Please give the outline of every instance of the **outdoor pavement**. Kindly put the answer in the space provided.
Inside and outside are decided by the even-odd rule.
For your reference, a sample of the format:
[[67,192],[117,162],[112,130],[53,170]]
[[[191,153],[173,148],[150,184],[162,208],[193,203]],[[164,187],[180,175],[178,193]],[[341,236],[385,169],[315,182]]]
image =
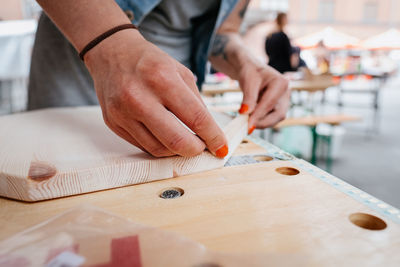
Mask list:
[[[334,160],[332,168],[332,174],[368,193],[400,209],[400,77],[398,76],[388,81],[386,85],[382,88],[380,103],[381,107],[379,116],[380,122],[377,128],[378,133],[373,133],[365,130],[371,127],[372,109],[366,108],[350,108],[345,105],[344,112],[359,115],[364,118],[363,122],[344,124],[345,132],[338,157]],[[368,96],[353,95],[349,95],[345,102],[349,105],[354,104],[364,104],[368,103]],[[335,101],[335,93],[327,93],[327,102],[331,104]],[[326,165],[321,161],[319,164],[323,169]]]

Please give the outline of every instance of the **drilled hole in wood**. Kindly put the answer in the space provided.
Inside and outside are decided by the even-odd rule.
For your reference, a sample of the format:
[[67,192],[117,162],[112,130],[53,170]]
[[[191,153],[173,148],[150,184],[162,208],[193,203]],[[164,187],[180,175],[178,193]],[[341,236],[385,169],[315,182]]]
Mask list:
[[273,158],[269,156],[254,156],[253,159],[257,161],[269,161],[273,160]]
[[290,167],[279,167],[281,168],[277,168],[276,171],[277,172],[281,174],[291,176],[296,175],[300,173],[300,171],[294,168]]
[[202,264],[198,264],[193,267],[222,267],[221,265],[213,263],[200,263]]
[[248,142],[248,140],[244,140],[240,143],[245,144],[249,143]]
[[382,230],[386,228],[387,224],[381,219],[375,216],[365,213],[354,213],[349,216],[349,220],[354,224],[359,227],[370,230]]
[[163,190],[159,195],[160,198],[167,199],[172,199],[181,197],[184,193],[184,190],[180,188],[176,187],[172,188],[168,188]]

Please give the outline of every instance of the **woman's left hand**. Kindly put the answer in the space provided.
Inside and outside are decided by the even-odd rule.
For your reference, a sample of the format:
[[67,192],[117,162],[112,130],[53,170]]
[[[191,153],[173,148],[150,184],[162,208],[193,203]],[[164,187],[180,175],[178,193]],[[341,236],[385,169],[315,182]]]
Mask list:
[[242,114],[249,114],[249,135],[256,128],[265,128],[273,126],[282,120],[286,117],[286,113],[290,105],[290,91],[288,81],[284,76],[269,66],[261,66],[250,62],[247,64],[243,64],[239,73],[239,80],[240,86],[243,92],[243,101],[239,112]]

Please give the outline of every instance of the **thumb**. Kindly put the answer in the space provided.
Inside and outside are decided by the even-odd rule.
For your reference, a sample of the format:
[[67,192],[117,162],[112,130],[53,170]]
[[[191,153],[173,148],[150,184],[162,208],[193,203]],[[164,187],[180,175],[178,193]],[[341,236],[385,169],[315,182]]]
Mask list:
[[254,110],[256,106],[258,98],[260,88],[261,84],[260,80],[254,77],[255,78],[245,77],[248,79],[244,79],[242,83],[243,100],[240,108],[239,111],[240,114],[251,114]]

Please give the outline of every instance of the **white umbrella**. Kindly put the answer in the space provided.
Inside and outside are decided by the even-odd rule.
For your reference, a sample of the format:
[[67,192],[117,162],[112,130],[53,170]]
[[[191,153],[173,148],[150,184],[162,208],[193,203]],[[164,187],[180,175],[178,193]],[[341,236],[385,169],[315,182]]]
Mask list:
[[400,31],[394,28],[392,28],[380,34],[371,37],[365,40],[360,44],[362,48],[374,50],[375,49],[384,49],[389,50],[400,49]]
[[318,44],[321,40],[325,46],[330,49],[344,49],[354,47],[359,43],[359,39],[357,38],[339,31],[338,31],[331,27],[327,27],[321,31],[311,34],[302,37],[295,40],[294,43],[304,49],[315,48]]

